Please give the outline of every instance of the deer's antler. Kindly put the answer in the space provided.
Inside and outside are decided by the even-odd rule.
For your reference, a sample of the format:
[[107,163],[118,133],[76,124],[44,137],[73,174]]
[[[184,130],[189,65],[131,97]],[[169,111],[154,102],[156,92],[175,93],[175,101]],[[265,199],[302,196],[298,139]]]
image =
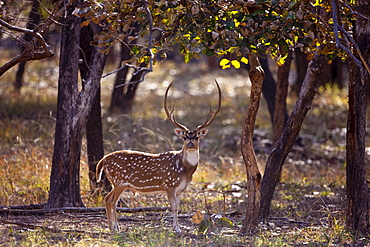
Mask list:
[[174,81],[172,81],[167,88],[165,93],[164,104],[164,108],[167,115],[167,116],[172,123],[177,127],[184,130],[184,131],[188,131],[189,130],[186,126],[179,123],[175,120],[174,113],[174,102],[170,111],[168,111],[167,106],[167,98],[168,92],[170,88]]
[[221,90],[219,85],[217,81],[215,79],[216,86],[217,84],[218,92],[218,96],[219,100],[218,101],[218,107],[216,111],[212,111],[212,107],[210,105],[210,109],[211,117],[210,119],[207,118],[206,122],[204,124],[200,125],[195,129],[198,130],[199,130],[209,126],[214,120],[216,116],[219,112],[221,107]]
[[[187,131],[189,130],[186,126],[179,123],[175,120],[174,113],[174,103],[170,111],[167,108],[167,100],[168,92],[170,88],[174,81],[173,80],[167,88],[165,93],[164,104],[164,108],[168,118],[175,126]],[[218,107],[216,111],[213,111],[210,105],[210,111],[211,115],[210,120],[208,117],[204,124],[198,126],[196,129],[198,131],[210,125],[214,120],[216,116],[219,112],[221,107],[221,90],[219,85],[217,81],[215,80],[216,86],[217,84],[218,94]]]

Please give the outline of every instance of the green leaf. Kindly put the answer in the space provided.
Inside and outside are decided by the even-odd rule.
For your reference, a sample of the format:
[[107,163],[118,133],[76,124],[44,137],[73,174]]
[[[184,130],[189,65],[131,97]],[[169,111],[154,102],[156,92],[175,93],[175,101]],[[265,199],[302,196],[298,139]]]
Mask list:
[[140,48],[137,46],[133,46],[135,47],[132,47],[131,51],[136,55],[140,52]]
[[213,49],[206,49],[204,54],[209,57],[211,57],[215,55],[215,53]]
[[217,219],[216,223],[221,226],[226,227],[230,227],[230,228],[234,226],[234,225],[231,220],[225,217],[220,217],[222,218]]
[[213,224],[214,223],[210,220],[202,220],[200,223],[198,230],[198,233],[205,234],[208,230]]

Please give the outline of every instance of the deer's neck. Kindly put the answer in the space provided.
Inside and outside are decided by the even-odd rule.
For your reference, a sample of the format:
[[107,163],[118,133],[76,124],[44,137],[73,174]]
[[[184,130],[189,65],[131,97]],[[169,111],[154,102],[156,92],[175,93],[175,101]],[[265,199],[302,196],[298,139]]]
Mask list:
[[192,150],[194,149],[183,149],[182,152],[182,160],[185,165],[192,167],[197,167],[199,160],[199,151],[198,149]]

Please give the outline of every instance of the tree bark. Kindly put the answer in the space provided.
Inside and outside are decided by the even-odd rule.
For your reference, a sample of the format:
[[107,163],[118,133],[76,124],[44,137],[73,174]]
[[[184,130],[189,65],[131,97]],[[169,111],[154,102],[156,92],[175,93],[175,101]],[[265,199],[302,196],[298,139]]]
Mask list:
[[83,205],[80,193],[80,185],[79,176],[80,172],[81,132],[76,132],[73,128],[74,114],[78,102],[78,72],[80,29],[80,18],[72,15],[75,4],[67,9],[68,13],[62,20],[64,25],[62,29],[58,87],[57,119],[55,131],[55,139],[51,173],[49,198],[46,208],[71,207],[78,207]]
[[259,107],[262,89],[262,85],[264,80],[264,72],[256,55],[249,53],[250,68],[249,75],[252,84],[250,96],[250,104],[248,108],[244,122],[241,139],[241,150],[247,173],[247,189],[248,193],[246,209],[246,214],[241,231],[242,234],[251,234],[258,223],[258,218],[260,207],[260,187],[261,175],[258,168],[256,158],[253,147],[253,141],[252,141],[256,118]]
[[[100,102],[101,90],[100,85],[98,89],[93,103],[91,111],[88,117],[88,121],[86,127],[87,152],[88,160],[90,188],[91,192],[93,192],[97,189],[96,174],[96,165],[100,159],[102,159],[104,155],[103,136],[102,130],[101,111],[101,106]],[[88,78],[88,73],[89,69],[92,65],[92,58],[95,48],[89,44],[93,39],[94,33],[93,29],[90,25],[85,27],[81,28],[81,41],[80,60],[82,61],[79,65],[80,72],[83,83],[84,84]],[[110,184],[108,180],[104,177],[102,180],[102,185],[105,190],[110,191]],[[104,67],[104,63],[102,65],[101,71]]]
[[[109,110],[111,112],[116,112],[118,111],[122,113],[127,114],[131,112],[135,95],[138,88],[139,83],[135,83],[124,85],[129,82],[139,81],[142,77],[143,71],[132,75],[130,81],[128,81],[128,72],[130,71],[128,67],[120,70],[117,74],[111,99]],[[130,48],[133,44],[129,45],[125,44],[121,44],[121,59],[120,66],[122,66],[122,62],[126,61],[132,58],[130,54],[131,51]],[[146,63],[142,63],[139,67],[146,67],[147,65]]]
[[308,60],[305,58],[308,56],[298,49],[295,49],[294,54],[294,59],[297,70],[297,77],[293,87],[293,92],[295,93],[295,97],[297,94],[298,96],[301,89],[306,73],[308,64]]
[[[120,86],[127,82],[127,74],[130,68],[126,66],[126,67],[118,71],[116,77],[113,90],[112,92],[110,105],[109,110],[111,112],[117,111],[121,110],[123,98],[124,96],[124,90],[125,86]],[[121,67],[122,62],[125,61],[129,60],[131,58],[130,51],[130,50],[127,44],[127,39],[126,42],[121,44],[121,60],[119,64],[119,67]]]
[[311,106],[312,101],[317,90],[318,85],[317,83],[319,76],[326,61],[325,56],[317,53],[310,62],[307,71],[298,99],[291,115],[288,119],[287,123],[280,137],[276,143],[268,158],[264,175],[261,185],[261,202],[260,219],[265,219],[270,213],[270,207],[276,185],[278,181],[280,172],[283,164],[295,141],[298,136],[301,126],[306,115]]
[[277,75],[276,92],[275,97],[275,105],[273,115],[273,144],[277,141],[281,134],[284,128],[287,119],[286,100],[288,92],[289,82],[289,74],[292,56],[290,52],[284,64],[278,68]]
[[[347,123],[346,165],[347,204],[347,227],[355,232],[359,232],[368,236],[370,230],[369,215],[369,196],[366,179],[366,157],[365,150],[366,144],[365,140],[366,132],[366,84],[370,84],[368,72],[366,73],[365,78],[361,78],[361,74],[359,68],[352,62],[350,62],[350,82],[348,88],[349,107]],[[362,53],[369,64],[370,46],[370,22],[360,17],[359,16],[356,22],[355,39]],[[366,16],[370,15],[370,5],[368,1],[358,1],[360,13]]]
[[268,62],[266,58],[264,59],[260,59],[260,63],[264,72],[264,79],[262,87],[262,94],[267,104],[268,109],[270,114],[271,123],[273,126],[273,121],[275,109],[275,98],[277,87],[275,80],[269,68]]
[[100,80],[106,58],[106,56],[95,48],[92,54],[92,64],[88,72],[88,76],[80,93],[78,90],[78,72],[80,29],[80,19],[71,14],[74,9],[81,1],[76,1],[74,6],[68,7],[68,12],[63,21],[64,25],[62,31],[62,36],[60,66],[60,72],[58,84],[58,91],[57,120],[55,132],[55,138],[52,169],[51,171],[49,199],[46,208],[73,207],[83,206],[80,194],[79,174],[80,168],[80,159],[82,136],[100,84]]

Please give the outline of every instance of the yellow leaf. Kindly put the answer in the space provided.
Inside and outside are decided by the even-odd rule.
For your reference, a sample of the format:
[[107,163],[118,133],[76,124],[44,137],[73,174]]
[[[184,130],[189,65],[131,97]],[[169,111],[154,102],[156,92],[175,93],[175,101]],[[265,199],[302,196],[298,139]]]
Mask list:
[[93,19],[92,17],[92,21],[96,24],[99,24],[100,22],[99,18],[95,17]]
[[80,24],[81,27],[88,26],[91,21],[92,20],[87,20],[83,22]]
[[285,59],[281,57],[280,56],[277,60],[277,62],[276,62],[278,66],[280,66],[284,65],[285,61]]
[[204,214],[202,213],[198,210],[192,217],[192,222],[195,224],[200,224],[204,219]]
[[306,59],[308,60],[312,60],[314,57],[314,55],[310,53],[311,54],[308,54]]
[[241,60],[241,62],[245,63],[243,64],[248,64],[249,60],[245,57],[242,57]]
[[220,61],[219,65],[222,67],[230,63],[230,60],[225,58],[224,58]]
[[232,60],[231,63],[236,69],[239,69],[240,67],[240,62],[236,60]]
[[230,60],[225,58],[224,58],[219,62],[221,63],[219,63],[222,69],[230,68],[231,67],[230,62]]
[[284,65],[285,61],[285,60],[288,56],[288,54],[287,54],[283,56],[279,56],[277,60],[277,65],[280,66]]
[[298,38],[298,36],[294,36],[294,43],[297,43],[298,41],[299,36]]
[[316,7],[320,6],[321,2],[321,0],[316,0],[314,4],[312,5]]

